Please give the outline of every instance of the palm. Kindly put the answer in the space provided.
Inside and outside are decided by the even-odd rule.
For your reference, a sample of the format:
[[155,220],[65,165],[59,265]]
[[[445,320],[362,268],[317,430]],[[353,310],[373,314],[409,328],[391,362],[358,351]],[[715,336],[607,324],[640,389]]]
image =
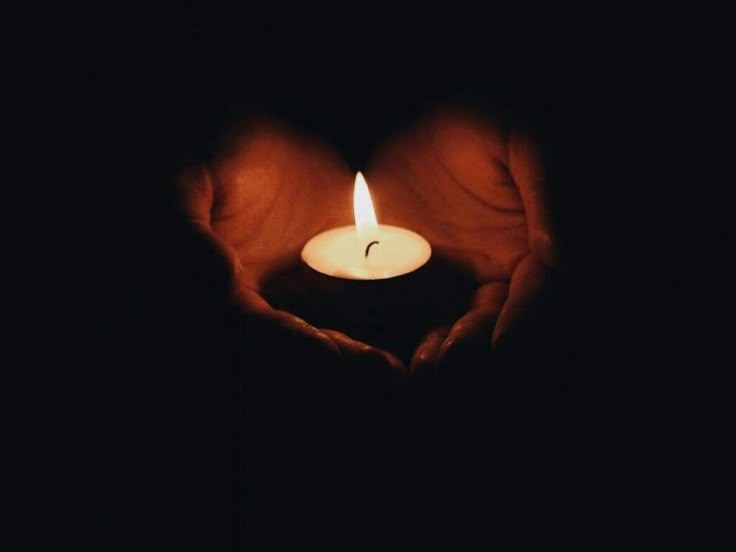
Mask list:
[[300,249],[308,239],[323,230],[350,222],[348,211],[351,175],[346,165],[330,150],[314,141],[281,131],[271,126],[258,125],[231,141],[214,162],[211,170],[215,197],[212,212],[212,229],[235,248],[251,286],[260,290],[265,277],[283,263],[297,257]]

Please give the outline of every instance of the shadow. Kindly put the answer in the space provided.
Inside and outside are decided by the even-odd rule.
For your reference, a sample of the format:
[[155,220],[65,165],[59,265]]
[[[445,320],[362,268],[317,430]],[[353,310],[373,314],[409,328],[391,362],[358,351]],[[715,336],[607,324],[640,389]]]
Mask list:
[[265,298],[276,308],[294,313],[317,327],[339,330],[359,340],[395,352],[407,365],[420,340],[429,330],[438,326],[452,324],[466,311],[475,287],[473,276],[463,268],[438,252],[434,252],[428,263],[416,271],[399,277],[382,280],[360,281],[335,278],[316,272],[300,260],[282,267],[266,277],[262,291]]

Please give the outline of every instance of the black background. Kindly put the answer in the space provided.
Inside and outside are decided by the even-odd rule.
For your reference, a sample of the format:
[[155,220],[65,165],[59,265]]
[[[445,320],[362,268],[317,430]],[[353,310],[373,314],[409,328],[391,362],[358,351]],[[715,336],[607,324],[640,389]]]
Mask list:
[[[51,533],[88,542],[158,549],[192,544],[217,551],[245,543],[260,551],[269,543],[344,542],[412,542],[481,537],[497,543],[509,529],[522,537],[582,537],[581,525],[611,537],[644,524],[665,534],[678,532],[659,519],[677,506],[688,485],[671,483],[677,468],[665,459],[678,444],[699,393],[692,374],[711,366],[710,347],[688,354],[702,328],[691,314],[695,303],[709,303],[722,287],[716,263],[723,254],[729,208],[726,197],[734,117],[733,54],[723,19],[716,14],[614,5],[567,8],[560,5],[429,3],[385,3],[190,2],[174,7],[110,5],[80,14],[85,31],[73,39],[82,61],[72,78],[83,84],[75,97],[83,114],[78,122],[88,155],[84,168],[96,183],[83,202],[83,225],[93,261],[78,282],[92,301],[78,373],[71,385],[81,395],[75,424],[84,428],[81,461],[66,440],[58,453],[84,472],[72,491],[39,497],[58,513],[75,504],[73,519]],[[259,485],[259,467],[241,469],[267,440],[248,437],[241,414],[241,370],[247,362],[238,345],[242,328],[221,313],[209,311],[197,277],[186,271],[186,247],[176,242],[167,190],[175,170],[205,155],[218,129],[244,108],[273,114],[321,136],[342,150],[353,168],[360,169],[376,143],[429,106],[459,98],[491,100],[532,123],[555,152],[556,201],[568,258],[565,345],[545,368],[544,384],[553,390],[531,410],[515,404],[506,416],[483,409],[482,423],[436,408],[414,443],[400,430],[377,436],[388,422],[362,419],[339,470],[303,462],[274,489]],[[281,453],[314,450],[311,462],[327,461],[335,450],[315,437],[312,442],[281,445]],[[514,441],[524,462],[486,462]],[[718,342],[725,330],[707,327],[708,342]],[[251,500],[249,485],[274,497]],[[282,438],[297,440],[313,433],[293,430]],[[340,472],[340,481],[309,479]],[[396,477],[392,465],[413,476]],[[559,512],[567,500],[577,507]]]

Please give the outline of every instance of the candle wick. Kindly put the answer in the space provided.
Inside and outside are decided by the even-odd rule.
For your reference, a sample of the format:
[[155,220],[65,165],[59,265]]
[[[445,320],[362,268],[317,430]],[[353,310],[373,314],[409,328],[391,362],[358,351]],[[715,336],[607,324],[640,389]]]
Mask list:
[[365,258],[367,258],[369,254],[370,250],[371,247],[376,244],[379,244],[380,242],[374,240],[368,244],[365,250]]

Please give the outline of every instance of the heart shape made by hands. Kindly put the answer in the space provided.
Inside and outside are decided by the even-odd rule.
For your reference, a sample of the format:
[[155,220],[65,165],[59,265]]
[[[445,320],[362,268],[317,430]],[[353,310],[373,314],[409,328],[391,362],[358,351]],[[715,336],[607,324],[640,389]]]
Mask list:
[[[480,359],[523,319],[531,301],[539,294],[557,260],[549,215],[544,163],[535,142],[524,133],[462,108],[446,108],[433,113],[383,144],[364,171],[380,223],[406,227],[426,237],[433,249],[433,258],[452,270],[434,286],[413,280],[388,292],[401,298],[410,288],[423,290],[415,306],[430,297],[453,306],[435,322],[421,315],[421,337],[414,332],[412,347],[397,354],[356,339],[339,328],[325,326],[326,320],[314,321],[323,305],[305,280],[303,267],[291,284],[292,295],[304,298],[315,307],[301,318],[293,301],[280,302],[271,282],[288,267],[297,265],[301,248],[309,238],[327,229],[352,223],[352,184],[355,176],[337,152],[317,140],[271,121],[252,120],[229,133],[212,162],[187,170],[178,181],[177,203],[189,226],[216,259],[209,270],[222,272],[223,289],[251,323],[259,343],[274,339],[291,352],[298,350],[301,358],[331,359],[332,364],[364,365],[369,373],[392,375],[408,373],[435,373],[455,364],[467,364],[469,357]],[[368,308],[380,294],[363,291],[363,309]],[[339,304],[346,290],[336,283],[332,304]],[[382,319],[378,324],[386,334],[394,334]],[[370,318],[358,310],[354,318]],[[392,301],[395,310],[406,306]],[[400,326],[408,323],[399,315]]]

